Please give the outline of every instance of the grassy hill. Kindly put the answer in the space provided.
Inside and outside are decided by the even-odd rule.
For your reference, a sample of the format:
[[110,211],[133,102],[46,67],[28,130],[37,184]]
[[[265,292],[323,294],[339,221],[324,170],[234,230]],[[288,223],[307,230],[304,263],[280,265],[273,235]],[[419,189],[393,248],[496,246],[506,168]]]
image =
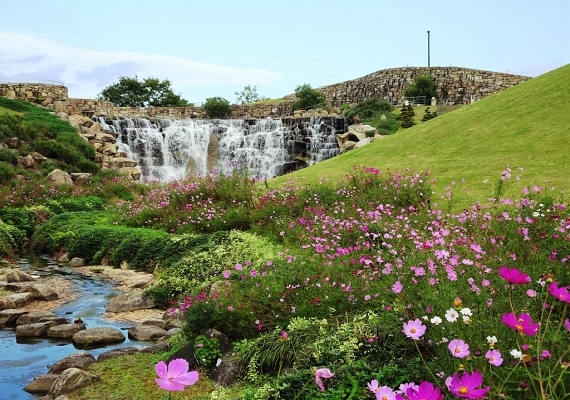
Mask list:
[[[570,64],[548,73],[431,120],[377,141],[369,145],[288,175],[276,178],[269,182],[271,188],[293,179],[299,182],[315,182],[322,178],[335,179],[342,177],[354,166],[365,166],[394,171],[409,168],[416,171],[428,170],[437,180],[435,188],[437,193],[445,193],[445,187],[456,181],[456,188],[453,192],[454,208],[463,208],[477,201],[484,201],[493,196],[501,173],[507,165],[513,169],[512,178],[507,186],[507,195],[518,195],[524,186],[531,187],[535,185],[554,191],[556,198],[560,198],[559,191],[570,191]],[[522,175],[520,182],[515,179],[515,175]]]

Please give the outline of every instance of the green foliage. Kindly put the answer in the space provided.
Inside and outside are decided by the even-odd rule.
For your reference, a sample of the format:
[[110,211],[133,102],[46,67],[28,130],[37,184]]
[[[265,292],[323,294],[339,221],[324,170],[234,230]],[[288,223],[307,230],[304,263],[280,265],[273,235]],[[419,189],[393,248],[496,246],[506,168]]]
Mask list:
[[17,171],[16,170],[11,164],[4,162],[0,162],[0,184],[9,180],[15,175]]
[[34,212],[29,209],[25,208],[11,208],[5,207],[0,209],[0,220],[15,227],[19,230],[24,233],[26,237],[30,237],[35,229],[36,223],[36,216]]
[[425,110],[424,116],[423,116],[421,121],[424,122],[425,122],[436,117],[437,117],[437,113],[433,113],[431,112],[429,107],[428,106]]
[[216,362],[222,355],[220,348],[219,340],[215,337],[209,338],[203,335],[198,335],[194,341],[194,356],[199,366],[210,367],[216,364]]
[[13,257],[18,255],[22,251],[24,243],[24,237],[18,228],[9,224],[3,222],[0,217],[0,256],[4,256]]
[[415,113],[413,108],[411,104],[407,104],[407,105],[402,106],[400,113],[398,117],[403,128],[409,128],[415,125],[414,118]]
[[236,102],[238,104],[249,104],[258,102],[268,100],[268,98],[261,96],[257,93],[257,86],[246,85],[243,90],[235,93],[237,97]]
[[13,165],[17,165],[17,157],[15,153],[9,149],[1,148],[0,149],[0,162],[1,162]]
[[405,90],[405,97],[416,97],[425,96],[426,100],[426,104],[430,104],[431,98],[436,96],[436,84],[435,79],[429,74],[416,77],[415,82],[409,85]]
[[215,97],[211,98],[207,98],[205,103],[203,106],[204,112],[207,118],[225,118],[231,116],[231,107],[229,101],[223,98],[219,97]]
[[363,101],[354,107],[347,109],[344,113],[345,118],[349,124],[353,124],[359,122],[372,118],[379,113],[382,112],[381,115],[385,115],[386,113],[390,113],[394,108],[390,102],[376,98],[370,98]]
[[295,94],[298,99],[292,105],[292,110],[303,110],[324,107],[325,103],[325,99],[323,95],[317,90],[311,88],[309,84],[298,85],[295,90]]
[[98,99],[108,101],[119,107],[162,107],[185,106],[190,105],[187,101],[181,98],[179,94],[175,94],[171,88],[171,82],[168,80],[161,80],[151,77],[140,80],[136,76],[132,78],[121,76],[118,82],[108,86],[98,95]]

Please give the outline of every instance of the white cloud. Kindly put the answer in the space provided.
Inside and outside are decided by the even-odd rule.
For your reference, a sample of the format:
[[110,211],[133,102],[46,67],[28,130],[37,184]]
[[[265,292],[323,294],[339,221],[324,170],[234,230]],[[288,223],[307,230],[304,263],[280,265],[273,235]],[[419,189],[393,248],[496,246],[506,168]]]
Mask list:
[[175,92],[194,86],[230,84],[241,85],[277,82],[281,77],[279,73],[260,69],[248,69],[209,64],[184,58],[157,54],[150,54],[131,52],[104,52],[72,47],[49,41],[35,36],[0,32],[0,81],[50,80],[63,82],[68,88],[70,97],[85,98],[94,98],[105,87],[117,81],[119,76],[155,77],[161,79],[169,79]]

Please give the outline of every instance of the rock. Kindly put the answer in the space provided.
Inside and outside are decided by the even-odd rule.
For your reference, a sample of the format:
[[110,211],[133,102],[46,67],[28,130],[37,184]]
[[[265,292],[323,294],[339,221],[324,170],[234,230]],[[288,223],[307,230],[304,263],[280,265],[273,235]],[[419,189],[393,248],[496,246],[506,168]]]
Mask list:
[[48,337],[59,338],[70,338],[76,333],[82,330],[85,330],[86,328],[85,324],[77,323],[71,323],[67,324],[63,324],[51,327],[48,329],[47,334]]
[[59,257],[57,261],[61,263],[68,263],[70,261],[69,257],[69,253],[66,253]]
[[65,112],[58,112],[57,115],[59,118],[67,122],[69,122],[69,115]]
[[166,320],[167,322],[165,329],[169,330],[175,328],[182,328],[182,322],[178,319],[177,319],[170,318]]
[[72,179],[68,173],[59,169],[53,169],[46,177],[46,179],[56,185],[72,185],[73,183]]
[[16,323],[18,325],[29,324],[39,322],[42,318],[57,317],[53,312],[47,311],[38,311],[34,312],[22,314],[17,320]]
[[36,322],[47,322],[52,321],[56,323],[56,325],[60,325],[69,324],[70,322],[69,320],[63,317],[55,316],[53,317],[44,317],[42,318],[38,321]]
[[240,368],[238,363],[233,357],[232,353],[227,353],[222,356],[217,364],[211,371],[207,376],[214,381],[216,386],[219,387],[220,386],[227,387],[235,383],[238,379],[240,375]]
[[[16,305],[13,300],[3,297],[4,298],[0,298],[0,310],[4,310],[17,308],[16,307]],[[2,317],[0,317],[0,325],[4,323],[3,321],[2,323]]]
[[106,360],[120,357],[131,354],[135,354],[139,352],[139,349],[134,347],[122,347],[124,348],[119,348],[107,351],[99,355],[97,359],[97,362],[101,362]]
[[26,293],[17,293],[6,296],[7,301],[12,301],[14,305],[14,307],[18,308],[24,306],[28,304],[34,300],[34,295],[28,292],[24,292]]
[[17,156],[17,164],[18,168],[25,168],[30,169],[35,167],[34,161],[31,155],[26,155],[28,156]]
[[353,148],[356,149],[364,146],[371,143],[371,138],[367,137],[363,139],[361,139],[358,143],[357,142]]
[[36,300],[49,301],[58,299],[59,297],[57,293],[51,289],[51,287],[45,284],[34,284],[30,289],[30,291]]
[[10,138],[6,138],[4,139],[4,143],[6,143],[10,149],[17,149],[19,144],[19,140],[17,137],[14,137]]
[[167,331],[159,327],[150,325],[142,325],[133,327],[128,330],[128,335],[131,340],[144,341],[150,341],[158,339],[167,335]]
[[133,180],[137,181],[140,180],[141,175],[141,171],[138,169],[134,167],[121,167],[120,169],[119,167],[119,172],[124,175],[130,176]]
[[16,328],[16,337],[39,337],[44,336],[49,328],[56,325],[56,323],[52,321],[47,322],[42,322],[34,323],[19,325]]
[[133,160],[129,158],[122,157],[118,157],[116,158],[112,158],[111,163],[111,168],[115,168],[116,169],[126,167],[133,167],[133,168],[137,166],[137,161]]
[[6,283],[5,288],[5,289],[18,293],[29,292],[30,290],[29,289],[33,286],[33,282],[29,281],[30,282],[12,282]]
[[167,333],[166,337],[169,338],[175,336],[175,335],[180,333],[184,331],[183,330],[182,328],[172,328],[167,330]]
[[138,288],[126,293],[122,294],[112,299],[107,307],[106,312],[123,312],[154,308],[155,306],[153,299],[145,295],[143,289],[138,289]]
[[6,274],[6,281],[7,283],[16,282],[23,282],[32,281],[32,279],[30,275],[24,271],[19,269],[15,269],[8,271]]
[[40,375],[34,378],[34,380],[27,385],[23,390],[27,392],[33,394],[47,394],[51,388],[56,379],[58,378],[59,374],[51,374],[47,373],[49,374]]
[[84,259],[83,258],[75,257],[71,259],[68,264],[69,267],[78,267],[85,266],[86,263]]
[[34,162],[34,165],[39,165],[45,161],[49,160],[48,159],[48,158],[37,152],[32,152],[30,155],[32,158]]
[[15,325],[17,320],[21,315],[26,314],[29,312],[23,309],[17,309],[11,308],[13,309],[5,309],[1,311],[0,312],[0,325]]
[[140,324],[140,325],[147,326],[155,326],[164,329],[166,329],[168,322],[167,320],[159,319],[146,319],[148,320],[143,320]]
[[160,343],[155,345],[144,348],[140,351],[143,353],[147,353],[154,354],[162,352],[166,352],[170,350],[170,344],[167,342],[163,342],[165,343]]
[[96,346],[114,343],[122,343],[125,339],[124,334],[118,329],[107,327],[96,327],[77,332],[73,335],[72,340],[76,345],[88,347]]
[[232,345],[230,340],[226,335],[219,331],[215,329],[208,329],[204,332],[204,336],[205,336],[210,339],[213,338],[217,338],[219,343],[220,351],[224,354],[232,350]]
[[63,372],[55,381],[48,394],[54,397],[60,396],[60,395],[71,392],[99,381],[101,379],[96,376],[77,368],[69,368]]
[[48,371],[48,374],[59,374],[69,368],[77,368],[83,370],[87,370],[89,366],[96,362],[95,357],[90,354],[86,352],[81,352],[72,354],[62,359],[51,366]]
[[89,180],[92,175],[91,173],[81,173],[77,172],[79,173],[71,173],[70,175],[74,183],[79,184],[83,183]]
[[342,154],[348,151],[353,149],[357,142],[348,140],[350,141],[348,141],[344,142],[339,151],[339,154]]

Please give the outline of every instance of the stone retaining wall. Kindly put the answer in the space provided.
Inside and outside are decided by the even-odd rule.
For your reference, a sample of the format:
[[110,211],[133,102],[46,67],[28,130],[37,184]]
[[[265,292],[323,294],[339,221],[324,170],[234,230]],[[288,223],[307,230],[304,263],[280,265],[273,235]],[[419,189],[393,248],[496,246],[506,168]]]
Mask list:
[[51,97],[52,101],[63,100],[68,100],[68,90],[66,86],[57,84],[37,83],[0,83],[0,96],[13,99],[17,99],[33,103],[40,103]]

